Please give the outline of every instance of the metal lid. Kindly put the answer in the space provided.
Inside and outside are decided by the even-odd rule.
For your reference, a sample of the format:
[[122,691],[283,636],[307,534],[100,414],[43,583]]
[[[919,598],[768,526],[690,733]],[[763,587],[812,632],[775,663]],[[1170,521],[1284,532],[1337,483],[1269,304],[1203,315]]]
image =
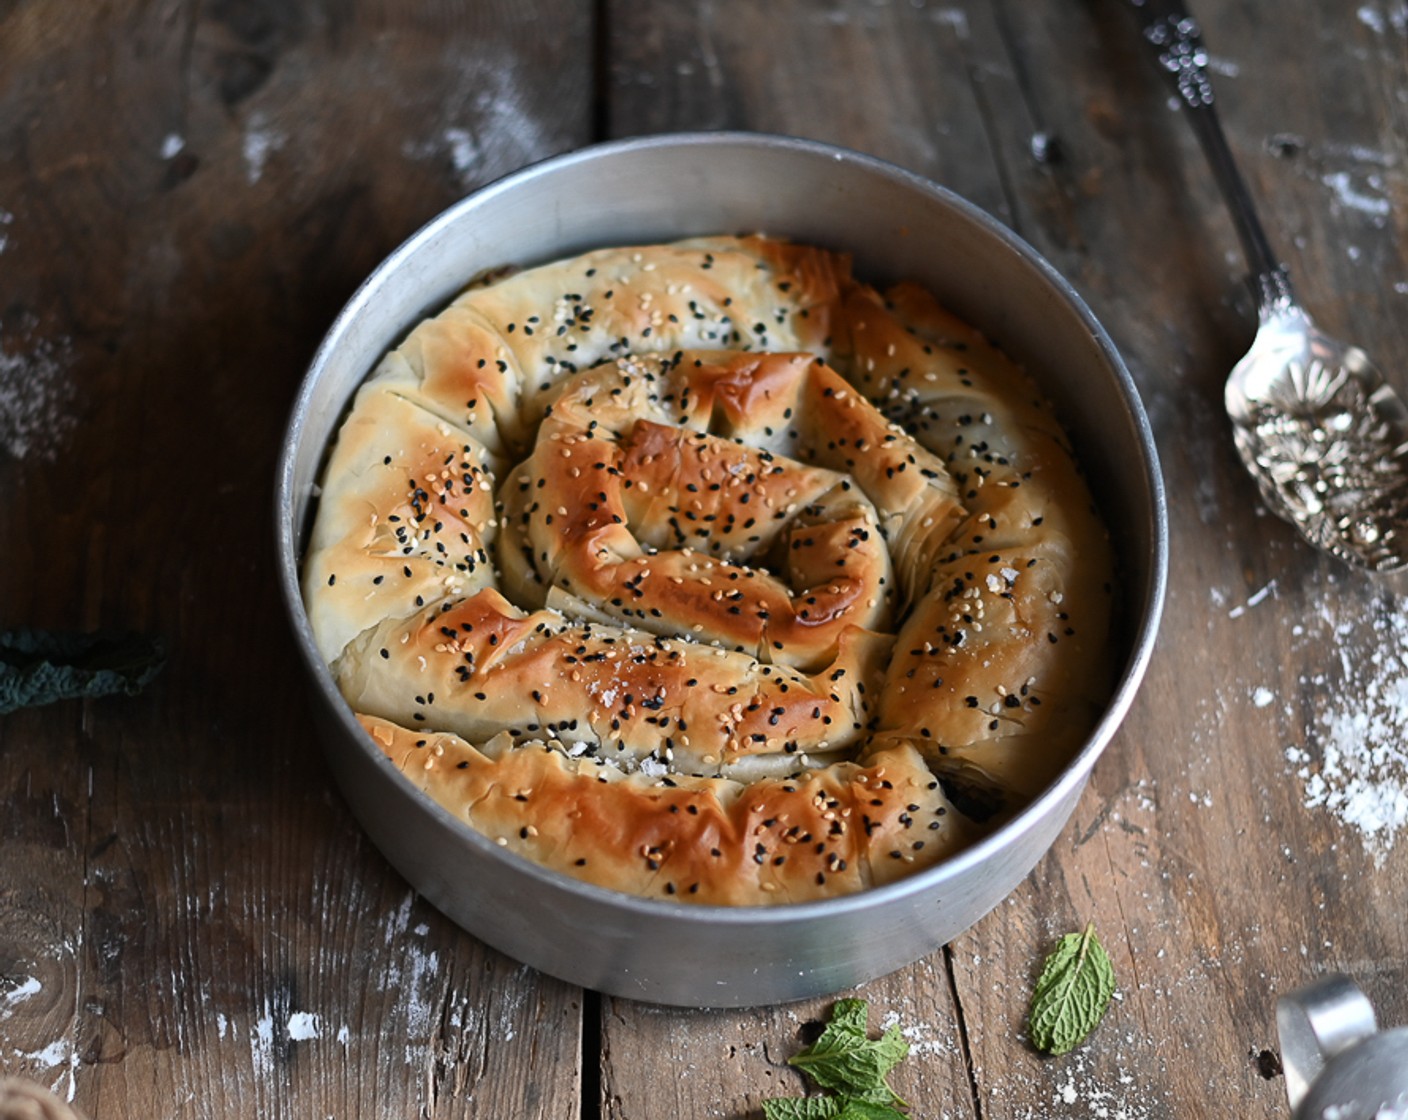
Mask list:
[[1372,1004],[1349,978],[1335,975],[1278,1000],[1277,1021],[1289,1102],[1296,1120],[1408,1120],[1408,1027],[1379,1033]]

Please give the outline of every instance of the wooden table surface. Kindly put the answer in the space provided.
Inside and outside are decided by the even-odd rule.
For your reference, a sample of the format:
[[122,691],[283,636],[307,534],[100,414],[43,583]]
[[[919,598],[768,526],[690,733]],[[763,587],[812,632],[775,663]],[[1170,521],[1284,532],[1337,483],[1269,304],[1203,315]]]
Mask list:
[[[1057,845],[1010,898],[940,953],[863,988],[875,1026],[900,1022],[913,1049],[894,1081],[918,1118],[1285,1116],[1273,1012],[1275,997],[1331,970],[1351,973],[1389,1024],[1408,1022],[1408,616],[1405,577],[1364,577],[1314,553],[1263,508],[1236,459],[1220,404],[1222,380],[1253,333],[1238,246],[1192,138],[1139,47],[1122,0],[705,0],[667,2],[284,0],[8,0],[0,20],[0,626],[135,628],[167,640],[171,664],[143,695],[26,710],[0,719],[0,1073],[38,1081],[92,1117],[607,1117],[629,1120],[759,1117],[762,1097],[804,1089],[785,1061],[814,1031],[830,1000],[743,1012],[665,1010],[579,991],[483,947],[419,898],[362,836],[325,768],[276,592],[271,539],[273,464],[292,397],[318,339],[363,275],[422,222],[471,189],[523,164],[600,139],[680,129],[750,128],[836,141],[929,175],[1008,222],[1074,283],[1120,346],[1151,414],[1171,500],[1172,557],[1166,618],[1145,685]],[[1400,0],[1205,0],[1199,6],[1230,141],[1306,302],[1330,331],[1358,340],[1408,390],[1408,14]],[[1118,970],[1119,998],[1090,1042],[1066,1058],[1037,1057],[1022,1029],[1036,967],[1056,936],[1094,921]]]

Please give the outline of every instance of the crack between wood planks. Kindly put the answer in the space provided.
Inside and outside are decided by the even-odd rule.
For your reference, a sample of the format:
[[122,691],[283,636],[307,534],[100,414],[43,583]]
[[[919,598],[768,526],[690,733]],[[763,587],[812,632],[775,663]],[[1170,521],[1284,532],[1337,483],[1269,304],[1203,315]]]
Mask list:
[[958,988],[953,951],[950,945],[945,945],[942,950],[946,976],[950,994],[955,1010],[963,1063],[968,1080],[973,1107],[973,1114],[976,1120],[983,1120],[983,1110],[978,1082],[964,1010]]
[[609,33],[611,0],[594,0],[592,7],[591,52],[592,80],[592,98],[589,125],[591,142],[597,143],[612,138],[610,50],[610,37]]
[[604,1114],[602,1106],[602,1065],[605,1059],[603,1043],[602,1016],[604,1012],[603,997],[598,993],[583,989],[582,994],[580,1073],[579,1077],[580,1095],[579,1113],[581,1120],[599,1120]]
[[729,113],[728,98],[724,74],[715,40],[716,16],[715,4],[711,0],[697,0],[699,57],[707,77],[710,91],[710,101],[718,115],[712,115],[713,127],[723,127],[727,125]]
[[182,31],[179,53],[178,88],[178,120],[179,134],[183,137],[187,134],[189,125],[191,90],[192,86],[191,73],[194,56],[194,48],[202,7],[202,0],[190,0],[186,7],[190,14]]
[[[71,1104],[76,1096],[78,1067],[81,1059],[80,1044],[81,1019],[84,1008],[84,984],[85,978],[84,959],[88,937],[88,928],[91,838],[93,833],[94,772],[91,761],[87,768],[87,782],[84,801],[83,832],[81,839],[82,865],[78,938],[74,950],[74,965],[75,987],[71,1045],[68,1074],[69,1080],[67,1100]],[[79,742],[89,742],[89,723],[92,701],[86,699],[81,702]]]
[[[1137,962],[1130,936],[1130,929],[1124,908],[1121,893],[1116,885],[1113,893],[1120,916],[1122,937],[1125,943],[1134,979],[1134,993],[1143,990]],[[1116,877],[1114,861],[1110,851],[1107,832],[1101,831],[1102,847],[1105,852],[1112,885],[1116,884]],[[1149,1026],[1144,1011],[1143,1000],[1138,1000],[1137,1004],[1144,1037],[1152,1037],[1149,1032]]]
[[[434,1116],[443,1090],[447,1090],[450,1097],[457,1095],[463,1076],[461,1069],[465,1056],[462,1051],[462,1042],[454,1021],[454,985],[449,983],[442,994],[435,1030],[429,1041],[425,1065],[426,1080],[425,1089],[427,1115]],[[485,1046],[480,1062],[487,1062],[487,1046]],[[487,1029],[481,1033],[487,1042]],[[456,1084],[448,1084],[453,1076]]]
[[[1065,247],[1083,255],[1087,248],[1072,206],[1073,183],[1059,137],[1049,128],[1041,97],[1034,90],[1006,12],[1006,0],[989,0],[988,7],[1001,53],[1006,62],[1029,136],[1027,155],[1041,169],[1050,204],[1046,216],[1038,219],[1048,237],[1054,238]],[[995,116],[985,95],[982,73],[978,66],[970,63],[968,71],[979,115],[982,120],[1008,213],[1008,225],[1023,236],[1017,172],[1004,156]]]
[[[974,56],[970,31],[966,16],[961,13],[956,14],[946,21],[951,28],[959,46],[959,53],[964,63],[965,72],[974,100],[1007,212],[1006,222],[1016,232],[1021,235],[1016,192],[1000,144],[994,116],[984,91],[981,69]],[[1005,36],[1001,36],[1010,58],[1010,48]]]
[[1016,45],[1016,41],[1005,13],[1005,5],[1002,0],[990,0],[989,4],[998,38],[1011,69],[1012,79],[1034,136],[1051,136],[1041,108],[1041,103],[1033,91],[1027,70],[1021,63],[1021,57]]
[[[1125,782],[1122,786],[1104,800],[1093,819],[1070,847],[1073,852],[1079,851],[1099,833],[1104,836],[1100,828],[1111,816],[1119,802],[1131,788],[1132,782]],[[1121,818],[1114,822],[1125,831],[1134,835],[1143,835],[1143,828]]]

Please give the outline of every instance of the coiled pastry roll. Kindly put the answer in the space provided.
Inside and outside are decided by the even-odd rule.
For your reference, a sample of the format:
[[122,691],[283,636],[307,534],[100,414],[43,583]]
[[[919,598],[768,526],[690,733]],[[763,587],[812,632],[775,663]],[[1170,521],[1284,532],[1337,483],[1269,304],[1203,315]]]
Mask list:
[[629,892],[718,905],[772,904],[851,893],[934,864],[1038,793],[1069,760],[1107,697],[1112,563],[1104,531],[1060,428],[1028,378],[989,343],[913,285],[880,294],[851,276],[846,257],[758,236],[599,250],[472,288],[412,331],[363,385],[330,455],[303,577],[310,618],[339,686],[375,741],[418,787],[495,842],[564,874]]

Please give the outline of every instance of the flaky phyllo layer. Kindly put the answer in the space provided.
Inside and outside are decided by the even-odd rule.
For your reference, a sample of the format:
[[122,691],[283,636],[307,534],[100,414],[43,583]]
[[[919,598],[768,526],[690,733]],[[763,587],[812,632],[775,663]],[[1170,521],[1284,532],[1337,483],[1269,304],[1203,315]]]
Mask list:
[[1108,698],[1111,565],[1106,535],[1060,429],[1030,381],[984,338],[911,284],[881,294],[851,278],[846,257],[762,238],[720,238],[594,252],[474,288],[413,330],[364,383],[331,451],[304,571],[305,598],[321,651],[372,738],[418,788],[497,843],[566,874],[630,893],[718,904],[768,904],[827,897],[887,882],[943,859],[1045,787],[1070,759]]

